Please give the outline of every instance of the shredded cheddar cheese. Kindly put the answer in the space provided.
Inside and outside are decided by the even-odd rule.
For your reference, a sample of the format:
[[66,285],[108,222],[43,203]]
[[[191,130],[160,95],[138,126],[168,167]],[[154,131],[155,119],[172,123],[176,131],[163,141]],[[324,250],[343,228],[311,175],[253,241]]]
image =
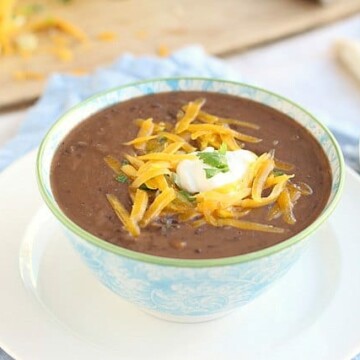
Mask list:
[[131,235],[135,237],[139,235],[140,231],[138,226],[133,220],[125,208],[121,203],[116,196],[111,194],[107,194],[107,198],[110,204],[114,210],[116,214],[123,224],[126,230],[128,230]]
[[264,158],[259,169],[256,174],[253,182],[252,191],[252,198],[257,201],[261,200],[261,197],[264,186],[268,177],[274,168],[274,161],[268,156]]
[[14,14],[15,0],[2,0],[0,3],[0,54],[7,55],[12,53],[13,51],[12,39],[17,32],[17,28],[16,23],[14,19]]
[[157,49],[157,52],[160,57],[166,57],[170,55],[170,50],[166,45],[162,44],[163,45],[159,45]]
[[55,29],[60,33],[68,36],[78,42],[86,42],[88,38],[87,34],[80,28],[74,24],[64,19],[56,17],[45,17],[32,22],[31,14],[27,14],[21,11],[21,8],[16,7],[16,0],[2,0],[0,3],[0,55],[18,54],[22,56],[25,54],[29,55],[38,48],[38,38],[37,34],[41,32],[48,32],[52,37],[54,48],[63,50],[55,54],[63,60],[68,61],[72,59],[68,45],[68,41],[64,37],[52,36],[49,31]]
[[233,219],[219,219],[217,222],[219,226],[230,226],[238,228],[244,230],[253,230],[266,232],[281,233],[285,231],[281,228],[275,227],[271,225],[267,225],[251,222]]
[[133,156],[126,154],[125,156],[126,160],[128,160],[130,164],[131,164],[137,169],[138,169],[145,164],[144,163],[144,162],[140,160],[135,156]]
[[133,147],[138,148],[139,148],[147,142],[152,139],[154,139],[158,137],[155,135],[148,135],[150,136],[146,136],[138,137],[124,144],[127,145],[136,145]]
[[146,191],[137,188],[134,201],[130,217],[134,222],[138,223],[143,217],[147,208],[148,202],[148,195]]
[[13,74],[14,79],[21,81],[22,80],[42,80],[44,77],[45,76],[41,73],[33,71],[15,71]]
[[116,40],[117,38],[117,34],[115,32],[109,31],[104,31],[100,33],[97,36],[98,39],[105,42],[111,42]]
[[149,207],[144,216],[141,222],[141,227],[145,227],[154,219],[160,214],[162,210],[176,198],[176,194],[174,189],[170,188],[167,188],[156,197],[154,201]]
[[290,224],[295,224],[296,220],[293,213],[293,203],[292,203],[289,191],[286,187],[280,194],[277,200],[278,205],[280,210],[282,211],[283,215],[285,221]]
[[146,172],[137,177],[131,185],[134,188],[136,188],[147,182],[149,180],[158,177],[156,176],[167,174],[165,175],[170,175],[170,170],[166,168],[156,167],[154,165],[154,167],[150,169]]
[[176,162],[187,159],[194,159],[197,157],[193,154],[169,154],[162,152],[160,153],[151,153],[144,155],[139,156],[139,159],[144,160],[158,160]]
[[[0,57],[12,55],[27,58],[40,53],[52,54],[61,61],[66,62],[71,62],[74,57],[74,49],[77,45],[88,42],[89,38],[86,32],[76,24],[66,19],[51,15],[41,16],[40,12],[45,8],[46,10],[46,5],[35,3],[24,4],[19,1],[13,0],[0,0]],[[34,71],[30,68],[26,75],[14,75],[15,80],[38,80],[44,77],[43,75],[36,78],[30,74]],[[114,34],[108,31],[103,31],[97,38],[102,41],[109,41],[115,38]],[[19,68],[18,74],[26,72]]]
[[202,106],[204,105],[205,101],[204,99],[199,99],[192,102],[190,102],[186,108],[184,115],[180,118],[176,124],[175,128],[175,132],[178,134],[188,129],[189,125],[195,120]]
[[80,68],[75,68],[68,72],[71,74],[77,76],[82,76],[87,74],[88,72],[87,70]]
[[55,47],[53,48],[53,52],[56,56],[57,58],[63,62],[69,62],[73,60],[73,53],[68,47],[62,46],[64,47]]
[[107,155],[104,159],[104,160],[109,167],[117,174],[120,174],[122,171],[122,166],[120,162],[117,159],[110,155]]
[[197,152],[209,146],[226,151],[240,150],[246,142],[255,143],[261,141],[260,138],[237,131],[231,125],[255,130],[259,128],[257,124],[240,120],[223,118],[204,112],[205,99],[197,99],[182,107],[179,111],[175,126],[162,121],[156,122],[151,118],[134,120],[139,129],[136,137],[124,143],[134,152],[124,154],[125,161],[120,161],[108,154],[104,160],[116,175],[117,181],[127,187],[132,204],[129,212],[114,195],[107,195],[108,200],[125,229],[135,238],[140,234],[140,229],[154,224],[163,217],[174,216],[181,222],[188,222],[196,228],[208,224],[219,227],[233,227],[246,230],[281,233],[284,229],[268,224],[261,224],[242,219],[257,208],[269,206],[267,221],[271,221],[281,216],[286,223],[292,224],[296,222],[293,210],[296,203],[301,196],[310,195],[312,190],[308,185],[303,183],[295,184],[291,182],[294,174],[286,174],[279,170],[289,171],[294,166],[274,158],[274,151],[261,154],[249,166],[241,178],[233,182],[207,191],[191,194],[180,188],[176,180],[176,168],[180,161],[198,159]]
[[137,176],[137,171],[132,165],[128,165],[126,164],[122,166],[121,169],[126,175],[132,178],[136,178]]
[[154,126],[152,118],[149,118],[148,120],[142,121],[140,127],[139,131],[137,135],[137,139],[147,139],[147,140],[139,142],[133,142],[135,148],[138,149],[144,149],[146,141],[150,140],[154,129]]

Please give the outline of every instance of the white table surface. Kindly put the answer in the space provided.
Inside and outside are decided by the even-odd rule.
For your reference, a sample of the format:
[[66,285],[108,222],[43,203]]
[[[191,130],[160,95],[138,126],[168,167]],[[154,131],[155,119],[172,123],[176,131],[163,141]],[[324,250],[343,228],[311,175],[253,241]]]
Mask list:
[[[325,123],[350,135],[360,134],[360,81],[356,81],[335,59],[333,49],[334,41],[338,38],[352,38],[360,40],[360,14],[344,21],[269,45],[225,58],[226,62],[241,73],[244,81],[261,86],[279,93],[301,104],[322,118]],[[14,135],[25,117],[28,109],[16,112],[0,114],[0,147]]]

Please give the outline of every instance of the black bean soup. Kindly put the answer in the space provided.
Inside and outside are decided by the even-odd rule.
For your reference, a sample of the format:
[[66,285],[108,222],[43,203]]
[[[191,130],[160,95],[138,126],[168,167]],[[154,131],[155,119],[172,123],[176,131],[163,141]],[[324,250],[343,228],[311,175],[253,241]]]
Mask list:
[[[266,248],[283,241],[301,231],[317,218],[326,204],[329,196],[332,180],[329,163],[320,145],[308,131],[287,116],[265,105],[243,98],[223,94],[188,91],[154,94],[133,99],[116,105],[96,113],[81,123],[69,133],[58,148],[53,160],[51,174],[51,183],[57,202],[66,215],[74,222],[87,231],[113,244],[139,252],[173,258],[218,258],[239,255]],[[106,193],[115,194],[130,211],[131,204],[126,184],[120,184],[114,180],[114,174],[104,161],[106,155],[111,154],[120,159],[130,148],[122,144],[137,137],[138,128],[134,123],[134,119],[151,117],[156,121],[163,121],[175,123],[178,109],[188,102],[201,97],[206,98],[205,111],[222,117],[243,120],[259,125],[259,130],[246,129],[246,133],[264,139],[258,143],[246,143],[245,148],[259,155],[274,148],[277,159],[295,165],[294,172],[296,181],[306,182],[313,190],[313,195],[299,199],[294,211],[297,221],[292,225],[284,223],[281,218],[272,220],[271,225],[287,228],[284,233],[268,233],[207,225],[195,229],[190,223],[174,222],[165,226],[149,227],[142,229],[140,236],[134,239],[125,230],[106,199]],[[267,206],[252,211],[246,216],[246,220],[266,223]]]

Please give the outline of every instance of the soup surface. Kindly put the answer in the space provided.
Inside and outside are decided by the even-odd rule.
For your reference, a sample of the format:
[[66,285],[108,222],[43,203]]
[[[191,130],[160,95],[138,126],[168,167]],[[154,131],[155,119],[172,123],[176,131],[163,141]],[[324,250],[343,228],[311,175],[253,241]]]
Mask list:
[[[56,200],[63,211],[71,220],[87,231],[113,244],[136,251],[170,258],[218,258],[238,255],[266,248],[282,241],[301,231],[316,219],[326,204],[329,196],[332,180],[328,161],[321,147],[309,132],[285,115],[269,107],[253,101],[224,94],[197,92],[174,92],[150,95],[133,99],[113,106],[93,115],[81,123],[68,134],[57,150],[52,163],[51,181]],[[203,108],[208,113],[227,118],[242,120],[258,125],[259,129],[246,128],[246,134],[262,138],[262,142],[245,144],[245,148],[259,155],[274,149],[276,158],[295,166],[290,172],[295,174],[293,181],[307,183],[314,192],[309,196],[302,196],[294,206],[295,224],[288,224],[280,217],[271,221],[267,220],[269,206],[254,209],[245,216],[244,220],[273,225],[285,229],[284,233],[273,233],[240,229],[232,227],[218,227],[207,224],[196,228],[189,222],[172,221],[144,228],[138,237],[134,238],[123,227],[106,198],[106,194],[115,194],[130,212],[131,204],[127,185],[114,180],[114,174],[104,161],[104,157],[110,154],[121,160],[130,147],[123,143],[136,138],[139,128],[134,124],[135,119],[152,117],[156,121],[176,122],[178,110],[187,103],[201,97],[207,100]]]

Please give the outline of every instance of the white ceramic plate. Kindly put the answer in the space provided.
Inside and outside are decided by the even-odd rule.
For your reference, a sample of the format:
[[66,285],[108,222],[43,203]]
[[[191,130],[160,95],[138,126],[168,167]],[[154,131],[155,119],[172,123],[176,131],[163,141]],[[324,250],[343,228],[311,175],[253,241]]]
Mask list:
[[201,324],[181,324],[162,321],[148,315],[120,299],[100,284],[85,267],[64,238],[57,223],[42,205],[35,181],[35,152],[15,163],[0,175],[0,346],[18,360],[97,359],[207,359],[349,359],[360,351],[360,220],[360,178],[348,168],[344,195],[337,209],[327,224],[322,227],[308,250],[292,270],[264,295],[250,304],[221,319]]

